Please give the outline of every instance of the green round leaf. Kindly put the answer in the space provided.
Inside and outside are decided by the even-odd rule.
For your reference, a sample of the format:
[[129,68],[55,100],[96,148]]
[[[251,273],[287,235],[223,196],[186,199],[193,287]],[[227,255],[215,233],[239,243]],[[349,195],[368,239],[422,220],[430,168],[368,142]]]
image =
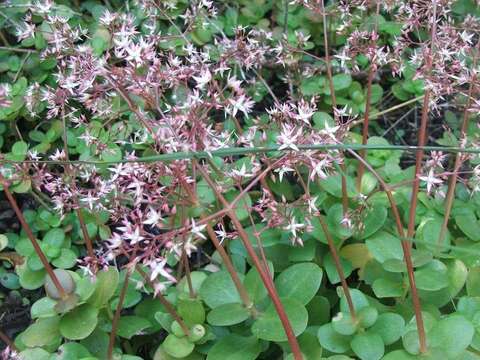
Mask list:
[[446,265],[442,262],[438,260],[433,260],[426,265],[422,266],[419,270],[415,271],[415,277],[417,288],[423,290],[427,290],[432,291],[439,290],[448,286],[448,282],[447,269]]
[[177,306],[179,314],[186,323],[190,325],[203,323],[205,320],[205,309],[202,301],[198,299],[193,299],[189,297],[184,298],[180,298],[178,301]]
[[370,327],[374,325],[378,318],[378,310],[374,307],[370,306],[362,308],[359,312],[358,310],[358,322],[359,320],[361,326],[365,328],[366,328]]
[[[352,84],[352,79],[350,75],[348,74],[337,74],[333,76],[333,82],[334,90],[336,91],[346,89]],[[330,91],[328,91],[328,94],[330,94]]]
[[194,349],[195,345],[189,341],[185,336],[180,338],[172,334],[169,334],[162,344],[163,349],[170,355],[177,358],[182,358],[188,356]]
[[217,342],[213,346],[208,352],[207,360],[255,360],[262,350],[262,348],[258,340],[254,337],[243,337],[236,334],[230,334],[223,337]]
[[331,323],[320,326],[318,331],[317,336],[321,345],[326,349],[331,352],[336,353],[343,353],[347,352],[350,348],[350,342],[352,338],[351,336],[342,335],[335,330]]
[[45,234],[43,238],[43,242],[52,246],[60,248],[62,247],[65,239],[65,235],[63,230],[58,228],[55,228],[50,230]]
[[433,328],[428,335],[428,338],[431,346],[441,348],[444,352],[445,356],[450,359],[457,357],[469,346],[473,338],[475,330],[471,322],[461,315],[453,314],[439,321]]
[[96,327],[98,319],[98,310],[93,306],[89,304],[83,304],[64,315],[60,321],[60,333],[66,338],[72,340],[80,340],[89,336]]
[[50,317],[56,315],[55,309],[54,309],[57,302],[54,300],[48,297],[43,297],[35,302],[32,306],[30,310],[31,316],[33,319],[38,318]]
[[6,288],[11,290],[15,290],[20,288],[21,287],[18,275],[15,274],[10,272],[6,272],[1,275],[0,276],[0,284]]
[[375,332],[381,336],[385,345],[389,345],[394,343],[400,338],[403,333],[405,326],[405,322],[403,318],[399,315],[395,313],[384,313],[379,315],[377,320],[371,329],[371,331]]
[[362,360],[377,360],[381,359],[384,354],[384,344],[381,336],[373,332],[370,331],[368,332],[355,335],[351,342],[352,349],[357,356]]
[[207,319],[208,323],[214,326],[228,326],[240,323],[247,319],[249,317],[249,313],[247,309],[241,304],[232,303],[230,304],[225,304],[215,308],[207,314]]
[[63,248],[62,247],[59,257],[53,260],[52,263],[55,267],[63,269],[69,269],[75,266],[77,262],[77,255],[72,250]]
[[382,263],[389,259],[403,260],[403,253],[400,240],[396,237],[388,233],[381,231],[365,241],[368,249],[373,256],[378,262]]
[[146,329],[151,326],[150,322],[146,319],[138,316],[132,315],[127,316],[123,316],[119,319],[117,332],[118,336],[129,339],[136,335],[140,335]]
[[20,359],[25,360],[50,360],[50,358],[51,354],[41,348],[30,348],[32,349],[27,349],[20,352]]
[[118,284],[119,280],[119,273],[117,269],[113,267],[109,267],[107,271],[101,271],[96,274],[95,289],[92,295],[89,297],[88,302],[95,307],[99,308],[104,306],[107,302],[114,294]]
[[[212,309],[221,305],[232,303],[240,303],[241,301],[240,297],[228,271],[219,271],[208,276],[208,277],[202,284],[200,290],[200,295],[206,304]],[[244,275],[239,274],[241,281]]]
[[38,320],[27,328],[21,335],[21,339],[24,344],[29,347],[33,347],[49,345],[55,341],[60,337],[59,328],[59,317],[55,316]]
[[274,282],[280,297],[294,299],[304,305],[305,305],[315,296],[321,284],[323,273],[319,266],[314,263],[300,263],[291,266],[282,272]]
[[[259,316],[252,326],[252,332],[256,337],[260,339],[279,342],[282,341],[288,341],[280,319],[273,304],[270,304],[264,313]],[[291,325],[295,335],[299,336],[306,328],[308,320],[308,314],[306,308],[298,302],[292,299],[282,299],[281,301]]]
[[333,327],[334,330],[338,333],[342,335],[350,335],[354,334],[357,330],[357,327],[358,323],[352,319],[351,315],[340,312],[333,318],[331,323]]

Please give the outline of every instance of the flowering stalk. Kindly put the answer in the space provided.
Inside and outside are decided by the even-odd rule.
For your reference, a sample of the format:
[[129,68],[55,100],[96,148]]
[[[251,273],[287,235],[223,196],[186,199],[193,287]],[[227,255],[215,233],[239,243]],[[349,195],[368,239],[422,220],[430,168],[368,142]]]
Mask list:
[[[322,15],[323,25],[324,47],[325,56],[325,60],[327,75],[332,101],[333,116],[337,124],[339,121],[336,109],[337,104],[333,81],[329,51],[328,37],[327,20],[325,8],[324,4],[324,0],[320,0],[320,10]],[[347,186],[346,177],[344,174],[346,174],[346,167],[344,163],[341,163],[340,166],[342,170],[341,178],[342,198],[343,215],[345,219],[348,215],[348,201]]]
[[[369,115],[371,104],[372,83],[375,73],[377,69],[377,66],[374,62],[375,57],[372,57],[371,62],[369,68],[367,84],[367,93],[366,102],[362,132],[362,144],[366,145],[368,141]],[[358,166],[357,175],[357,189],[360,193],[362,178],[365,170],[364,165],[361,161]],[[377,33],[378,23],[378,19],[380,8],[380,2],[377,1],[376,14],[375,31],[374,29],[375,36]],[[366,153],[366,149],[361,149],[359,155],[365,160]]]
[[17,351],[17,349],[13,341],[1,330],[0,331],[0,340],[6,344],[9,348],[15,351]]
[[236,271],[230,258],[226,252],[224,248],[220,243],[216,234],[210,223],[207,223],[206,228],[208,234],[211,240],[219,254],[226,268],[229,273],[236,288],[244,305],[252,314],[252,316],[256,316],[256,311],[252,302],[245,287],[242,283]]
[[14,210],[27,236],[31,242],[34,249],[57,290],[63,300],[68,296],[54,272],[42,250],[38,244],[32,231],[25,219],[22,212],[19,207],[17,202],[13,196],[9,189],[9,185],[2,175],[0,175],[0,183],[3,187],[3,190],[10,204]]
[[118,323],[125,298],[128,286],[130,275],[130,270],[127,268],[125,275],[125,279],[122,286],[117,306],[112,322],[112,329],[110,333],[108,348],[107,353],[107,359],[112,360],[113,348],[115,341],[116,332],[117,332]]
[[[85,243],[87,249],[87,253],[89,257],[92,262],[96,263],[96,257],[93,249],[93,245],[88,233],[88,232],[79,204],[78,198],[74,191],[72,195],[72,200],[76,207],[75,212],[77,216]],[[66,160],[69,161],[68,141],[67,134],[67,130],[65,118],[65,109],[62,105],[62,110],[63,138],[64,151]],[[72,187],[76,187],[75,183],[75,179],[73,167],[69,165],[65,165],[65,170],[70,178],[71,183]]]
[[282,324],[289,343],[295,360],[303,360],[299,345],[287,315],[276,290],[272,280],[266,272],[261,263],[251,244],[247,234],[231,207],[231,205],[218,190],[215,184],[203,167],[199,165],[196,166],[198,170],[211,188],[222,205],[228,208],[227,214],[231,220],[234,226],[237,230],[240,238],[261,278],[262,281],[274,305]]
[[[226,268],[230,275],[235,286],[246,309],[247,309],[251,312],[252,316],[256,316],[256,311],[246,289],[242,283],[238,275],[230,258],[224,248],[221,244],[211,224],[207,221],[205,225],[207,232],[215,248],[218,252]],[[200,206],[197,195],[190,188],[189,184],[183,181],[184,188],[187,192],[194,206]],[[194,171],[197,167],[197,164],[195,160],[191,162],[194,164]],[[200,219],[204,221],[205,216],[201,214]]]
[[321,215],[319,215],[318,218],[321,225],[323,231],[327,239],[328,244],[330,252],[332,255],[336,269],[340,279],[341,283],[347,302],[352,319],[355,321],[356,317],[356,313],[349,288],[345,277],[338,253],[330,233],[328,230],[328,227],[325,221]]
[[401,239],[401,244],[404,256],[411,293],[417,329],[419,336],[420,352],[424,354],[427,350],[425,329],[421,309],[421,304],[416,285],[414,273],[414,269],[412,260],[411,249],[410,237],[406,237],[399,210],[390,188],[379,174],[375,171],[371,165],[362,158],[354,150],[346,150],[352,155],[360,161],[364,163],[365,168],[370,171],[379,182],[386,194],[390,204],[396,225],[397,231]]
[[189,292],[189,297],[191,298],[195,298],[195,294],[192,283],[191,279],[190,268],[187,254],[184,248],[182,251],[182,257],[181,255],[182,260],[180,264],[185,268],[185,277],[186,279]]
[[[444,216],[442,225],[437,243],[438,247],[442,245],[445,237],[453,203],[458,174],[462,161],[462,153],[456,153],[455,160],[453,167],[453,172],[449,180],[447,194],[446,193]],[[472,98],[477,78],[476,75],[475,68],[477,64],[478,57],[478,53],[474,54],[473,61],[473,73],[468,90],[467,101],[463,114],[463,119],[460,134],[460,146],[464,146],[463,139],[466,139],[466,133],[469,121],[469,109],[472,102]],[[477,52],[480,50],[480,41],[477,44]]]
[[[420,181],[422,162],[424,155],[424,151],[419,149],[416,153],[415,173],[412,190],[409,213],[409,219],[407,233],[407,238],[413,238],[415,231],[415,223],[416,211]],[[426,131],[429,113],[431,89],[427,88],[425,92],[423,103],[420,128],[418,138],[418,146],[421,147],[426,144]],[[434,46],[435,46],[437,18],[436,14],[437,8],[437,2],[434,0],[433,3],[432,24],[431,35],[431,41],[430,52],[427,59],[426,69],[428,75],[431,71],[432,67]],[[426,343],[420,345],[420,349],[423,354],[426,350]],[[408,243],[408,247],[411,247],[411,243]]]
[[[165,308],[169,314],[173,317],[175,321],[177,321],[182,330],[187,336],[190,334],[190,330],[183,320],[169,301],[159,292],[153,295],[158,299]],[[147,274],[137,265],[135,270],[142,276],[146,283],[153,287],[155,286]]]

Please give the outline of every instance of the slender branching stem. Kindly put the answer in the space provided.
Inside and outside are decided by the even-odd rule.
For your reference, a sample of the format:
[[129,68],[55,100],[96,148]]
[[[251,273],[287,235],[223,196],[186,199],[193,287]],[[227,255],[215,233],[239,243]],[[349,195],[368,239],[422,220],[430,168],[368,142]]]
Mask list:
[[352,319],[355,320],[356,318],[356,314],[353,302],[351,295],[345,276],[341,263],[339,255],[334,242],[328,229],[328,227],[325,221],[321,215],[319,215],[318,218],[325,236],[326,237],[330,252],[332,255],[336,269],[340,279],[341,283]]
[[[415,171],[410,204],[408,221],[407,238],[413,238],[415,231],[416,212],[420,182],[421,169],[424,151],[419,149],[416,153]],[[406,265],[412,292],[412,299],[415,309],[420,309],[420,301],[416,293],[417,289],[411,284],[415,284],[411,254],[412,243],[408,241],[402,241],[402,247],[404,251]],[[429,87],[425,91],[423,103],[420,128],[418,138],[418,146],[423,147],[426,143],[426,131],[429,113],[431,91]],[[426,68],[427,74],[431,73],[434,52],[436,39],[437,13],[437,1],[435,0],[433,2],[431,37],[431,41],[430,52],[427,57]],[[422,354],[427,352],[427,347],[422,315],[415,313],[419,335],[420,351]]]
[[[442,245],[446,234],[448,223],[452,209],[458,175],[462,162],[462,153],[456,153],[453,169],[453,173],[449,179],[448,188],[445,201],[444,216],[437,243],[440,247]],[[471,105],[474,91],[477,79],[476,72],[473,71],[468,91],[467,101],[463,113],[463,119],[460,131],[460,147],[465,145],[463,141],[465,139],[469,121],[469,109]],[[475,69],[478,61],[478,51],[480,51],[480,40],[477,44],[476,51],[473,57],[473,62],[472,69]]]
[[[75,212],[77,216],[80,226],[87,250],[87,253],[90,259],[95,263],[96,257],[94,252],[93,245],[88,232],[81,210],[79,203],[78,198],[75,194],[75,191],[72,191],[72,198],[73,202],[76,207]],[[63,142],[65,157],[68,162],[69,159],[68,142],[66,120],[65,113],[65,109],[63,105],[61,111],[62,115],[63,137]],[[65,170],[69,176],[71,185],[74,189],[76,188],[74,172],[74,168],[69,164],[65,166]]]
[[[324,0],[320,0],[321,12],[323,23],[324,50],[325,54],[325,61],[328,81],[332,102],[333,115],[335,120],[338,125],[339,122],[338,116],[336,110],[337,104],[333,80],[329,50],[328,36],[327,19],[326,13],[324,5]],[[345,217],[347,217],[348,211],[348,196],[346,175],[346,166],[344,162],[340,164],[343,174],[341,174],[342,201],[343,215]]]
[[190,267],[188,257],[186,252],[184,248],[182,251],[182,260],[183,266],[185,270],[185,277],[186,279],[189,292],[189,297],[193,299],[196,295],[193,286],[192,282],[191,277]]
[[[221,244],[211,224],[207,221],[205,224],[208,235],[213,244],[215,248],[218,252],[226,268],[229,273],[243,303],[246,308],[251,312],[252,316],[256,316],[256,311],[245,287],[241,281],[237,273],[231,260],[223,246]],[[197,195],[194,189],[190,189],[189,183],[183,182],[183,187],[189,195],[190,199],[195,206],[200,206]],[[197,163],[195,160],[191,162],[194,166],[195,172],[197,168]],[[205,219],[205,215],[202,214],[200,217],[201,221]]]
[[35,237],[22,212],[20,209],[16,200],[9,189],[9,185],[2,175],[0,175],[0,183],[3,187],[3,190],[9,202],[17,216],[27,236],[31,242],[34,249],[36,253],[39,258],[57,290],[61,298],[64,299],[68,296],[54,272],[45,255],[37,242]]
[[218,252],[226,268],[229,273],[243,303],[246,308],[249,309],[252,315],[256,316],[256,311],[245,287],[242,283],[237,273],[231,260],[223,246],[221,245],[215,232],[213,228],[210,223],[206,223],[206,229],[210,239]]
[[17,349],[13,341],[1,330],[0,331],[0,340],[6,344],[9,348],[15,351],[17,351]]
[[373,168],[370,164],[363,159],[354,151],[349,149],[347,151],[361,162],[363,162],[366,169],[370,171],[379,182],[386,194],[391,207],[393,216],[395,220],[397,231],[401,239],[401,244],[404,256],[404,260],[406,265],[413,305],[420,346],[422,352],[426,352],[426,334],[421,309],[421,304],[416,285],[411,252],[411,242],[409,241],[410,237],[406,237],[399,210],[390,187],[383,179]]
[[[365,108],[364,119],[362,131],[362,144],[366,145],[368,141],[369,119],[371,103],[372,85],[373,79],[377,70],[377,66],[375,62],[375,58],[372,58],[370,64],[368,73],[367,88],[367,92]],[[360,192],[363,174],[365,169],[363,164],[364,163],[360,162],[358,167],[357,174],[357,182],[356,184],[358,192]],[[375,24],[375,33],[377,33],[378,23],[378,19],[380,8],[380,3],[381,2],[377,1],[376,13]],[[366,155],[366,149],[361,149],[359,154],[364,160]]]
[[[173,306],[160,292],[155,292],[154,297],[158,299],[165,308],[168,313],[173,317],[175,321],[177,321],[182,330],[187,336],[190,334],[190,330]],[[150,279],[147,273],[140,268],[140,266],[136,266],[136,270],[142,277],[147,284],[154,288],[154,283]]]
[[303,360],[299,344],[294,333],[288,317],[279,297],[272,280],[265,271],[249,239],[248,235],[237,217],[234,210],[232,210],[231,205],[223,196],[214,182],[203,168],[202,166],[197,165],[198,170],[214,192],[217,198],[222,204],[224,206],[228,208],[227,214],[238,233],[239,236],[261,278],[262,281],[275,307],[283,327],[292,351],[295,360]]
[[[356,314],[350,291],[349,289],[337,249],[326,224],[325,221],[321,215],[317,216],[321,225],[321,226],[327,240],[328,246],[333,258],[335,267],[339,276],[341,283],[347,302],[352,319],[355,320],[356,318]],[[309,189],[296,166],[295,168],[299,181],[303,188],[306,195],[310,197]]]
[[120,317],[127,290],[130,276],[130,270],[127,268],[124,281],[120,292],[118,302],[114,316],[112,322],[112,328],[110,334],[107,353],[107,359],[112,360],[113,350],[118,324]]
[[[420,181],[422,162],[424,155],[423,149],[416,152],[415,171],[410,204],[407,237],[412,238],[415,232],[415,225],[416,211]],[[424,95],[420,126],[418,138],[418,146],[423,147],[426,143],[426,131],[429,114],[431,90],[427,88]],[[436,36],[436,26],[437,22],[436,19],[437,1],[433,0],[433,4],[431,38],[431,43],[430,52],[427,57],[426,68],[427,74],[431,73]],[[426,344],[420,344],[422,353],[426,351]]]

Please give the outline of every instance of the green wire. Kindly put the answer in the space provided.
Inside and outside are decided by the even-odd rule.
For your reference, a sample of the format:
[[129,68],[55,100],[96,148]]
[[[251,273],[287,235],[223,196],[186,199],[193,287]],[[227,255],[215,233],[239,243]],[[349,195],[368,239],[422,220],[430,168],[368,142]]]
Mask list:
[[[274,145],[262,147],[231,147],[211,151],[185,152],[178,152],[141,157],[134,159],[124,159],[113,161],[89,160],[74,160],[66,161],[44,160],[31,160],[17,161],[4,159],[0,159],[0,163],[10,163],[14,164],[29,163],[38,163],[63,165],[72,164],[82,164],[103,165],[125,163],[140,163],[163,162],[178,160],[183,160],[198,159],[216,157],[224,157],[275,152],[297,151],[290,148],[286,148],[280,149],[281,145]],[[412,152],[421,151],[441,151],[451,153],[461,153],[480,154],[480,148],[475,147],[471,148],[432,146],[416,146],[394,145],[378,145],[346,144],[310,144],[306,145],[295,145],[299,151],[340,150],[379,150],[402,151]]]

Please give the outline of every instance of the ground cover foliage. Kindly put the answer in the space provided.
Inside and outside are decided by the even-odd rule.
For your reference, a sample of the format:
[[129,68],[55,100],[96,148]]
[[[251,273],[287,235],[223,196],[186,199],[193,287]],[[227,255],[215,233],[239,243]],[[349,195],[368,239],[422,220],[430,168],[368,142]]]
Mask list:
[[41,1],[9,0],[0,2],[0,334],[3,359],[43,360],[78,359],[231,360],[268,359],[341,360],[480,359],[480,159],[478,115],[480,109],[478,72],[480,8],[474,0],[350,1],[296,0],[169,0]]

